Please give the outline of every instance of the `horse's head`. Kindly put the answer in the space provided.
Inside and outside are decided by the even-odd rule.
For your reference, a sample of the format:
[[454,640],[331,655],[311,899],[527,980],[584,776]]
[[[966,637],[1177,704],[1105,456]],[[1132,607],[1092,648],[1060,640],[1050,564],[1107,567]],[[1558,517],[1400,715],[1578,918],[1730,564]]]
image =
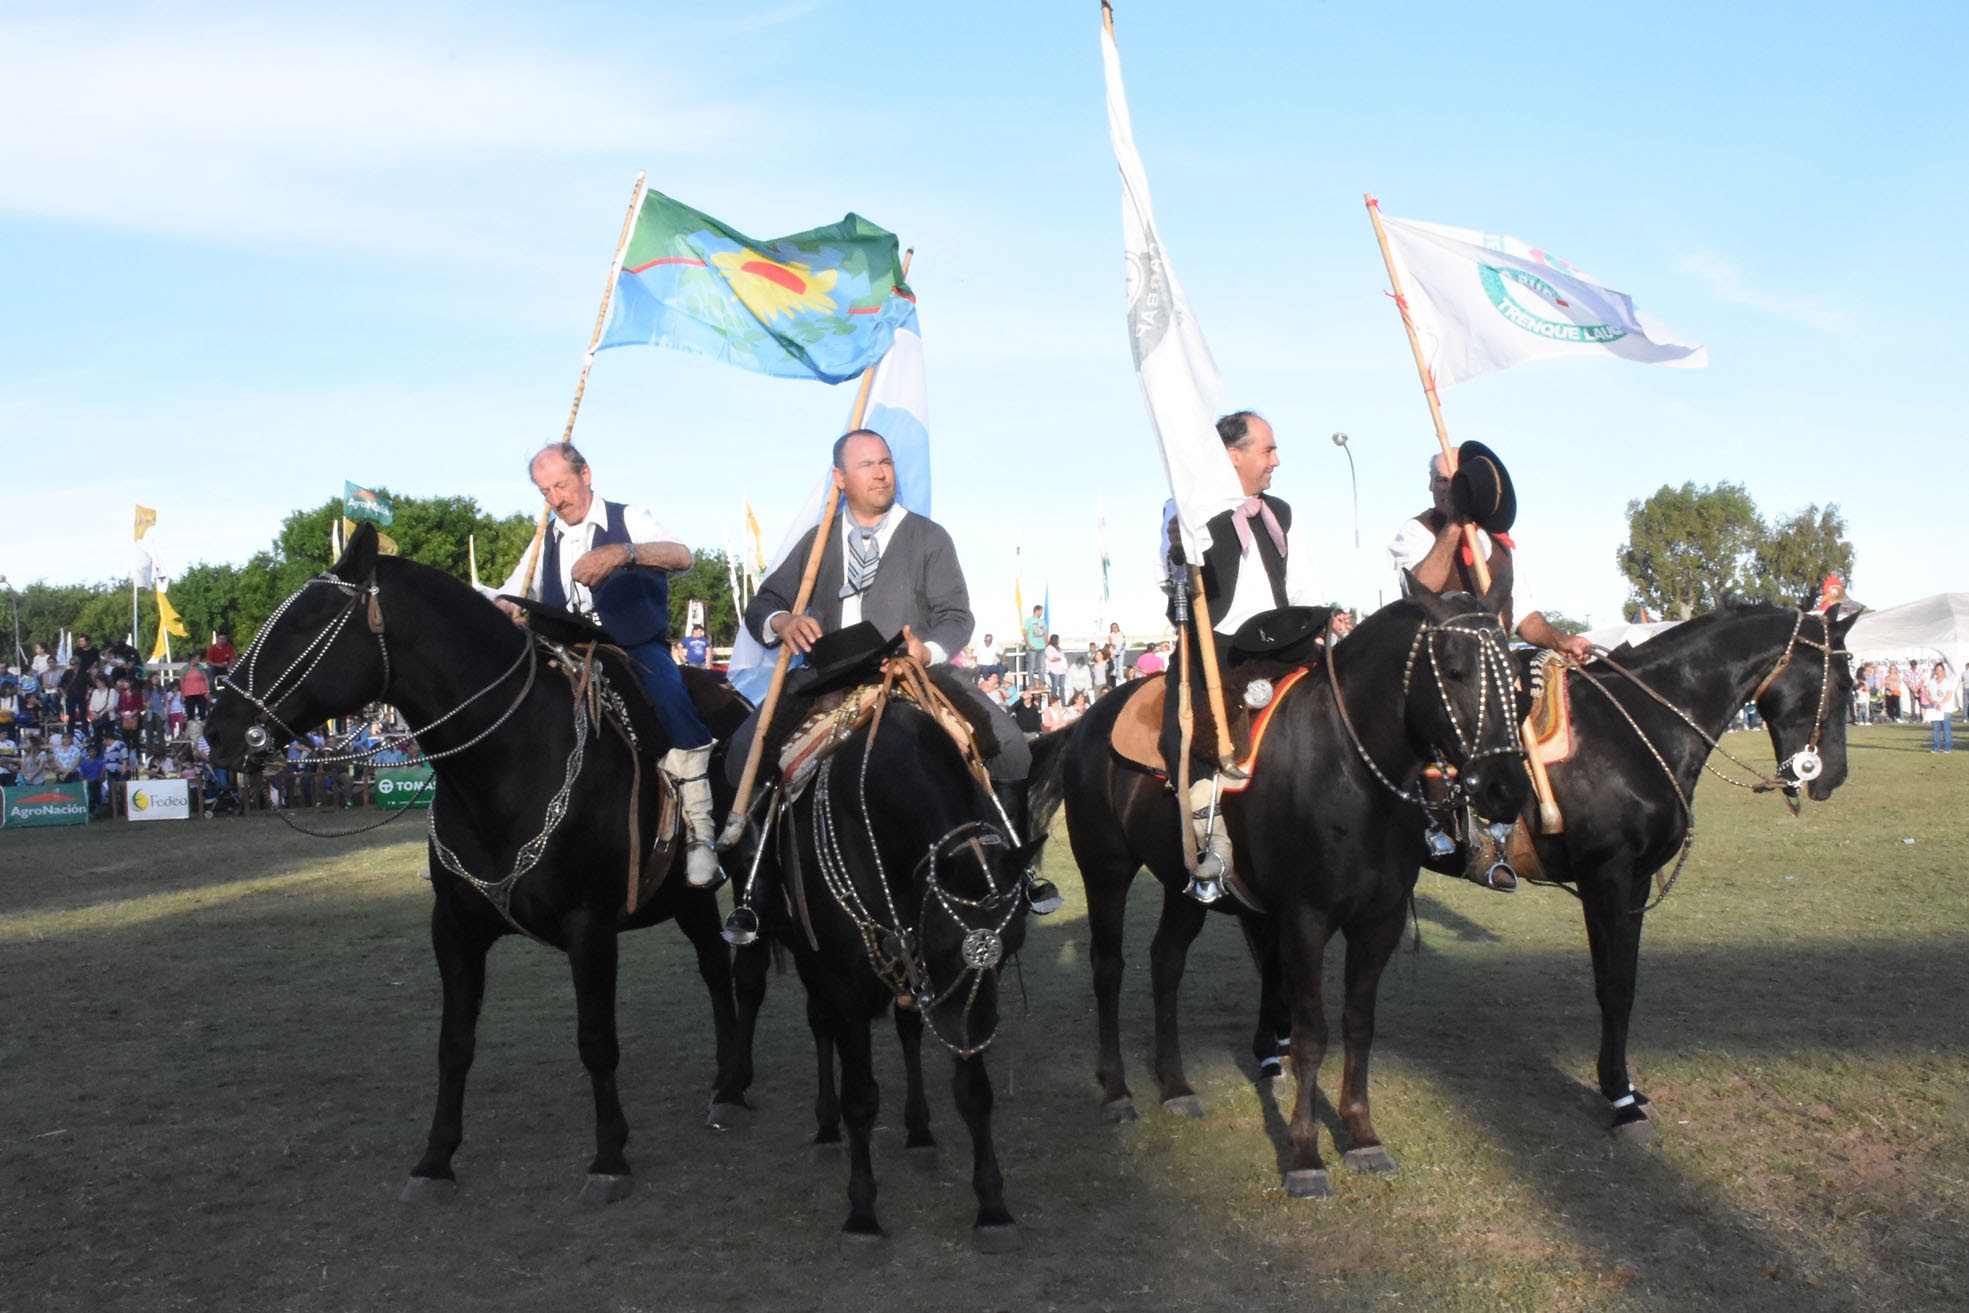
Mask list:
[[1409,743],[1423,761],[1440,758],[1456,768],[1462,791],[1481,818],[1504,821],[1519,814],[1529,789],[1509,645],[1499,617],[1508,599],[1505,582],[1498,578],[1483,598],[1460,592],[1435,594],[1409,575],[1409,598],[1421,611],[1408,645],[1402,677],[1404,721]]
[[277,754],[285,744],[331,716],[352,711],[381,696],[387,681],[387,660],[380,636],[380,611],[376,600],[377,536],[373,527],[365,523],[355,532],[341,558],[328,571],[311,579],[277,607],[219,684],[205,732],[213,761],[229,768]]
[[862,893],[863,904],[883,915],[892,896],[897,917],[906,924],[914,974],[910,984],[932,1034],[961,1058],[983,1051],[996,1036],[998,968],[1023,945],[1027,912],[1020,878],[1042,849],[1044,839],[1021,845],[1010,836],[1008,819],[969,768],[954,740],[934,718],[891,703],[873,737],[864,784],[870,838],[883,856],[875,879],[888,882],[889,890]]
[[1788,801],[1796,810],[1798,793],[1801,788],[1815,801],[1825,801],[1847,776],[1846,727],[1854,680],[1844,639],[1856,616],[1838,620],[1822,612],[1800,612],[1785,653],[1778,657],[1773,673],[1755,695],[1754,703],[1768,730]]

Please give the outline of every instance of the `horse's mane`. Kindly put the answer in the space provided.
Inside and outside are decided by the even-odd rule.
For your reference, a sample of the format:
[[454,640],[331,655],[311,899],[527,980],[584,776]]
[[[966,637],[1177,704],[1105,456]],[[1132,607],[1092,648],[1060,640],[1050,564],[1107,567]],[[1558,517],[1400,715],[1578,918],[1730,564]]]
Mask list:
[[1611,651],[1611,655],[1622,665],[1640,673],[1686,659],[1689,650],[1711,640],[1715,630],[1727,623],[1759,616],[1789,617],[1797,610],[1764,601],[1745,601],[1729,603],[1680,623],[1639,645],[1623,643]]

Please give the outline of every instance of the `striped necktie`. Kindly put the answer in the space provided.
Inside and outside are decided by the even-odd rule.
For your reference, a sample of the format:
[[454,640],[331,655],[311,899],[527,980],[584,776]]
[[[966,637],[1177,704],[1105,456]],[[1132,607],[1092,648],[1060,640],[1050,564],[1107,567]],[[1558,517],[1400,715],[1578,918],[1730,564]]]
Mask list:
[[840,597],[844,599],[866,591],[876,571],[880,553],[877,541],[877,527],[854,526],[849,541],[846,581],[840,592]]

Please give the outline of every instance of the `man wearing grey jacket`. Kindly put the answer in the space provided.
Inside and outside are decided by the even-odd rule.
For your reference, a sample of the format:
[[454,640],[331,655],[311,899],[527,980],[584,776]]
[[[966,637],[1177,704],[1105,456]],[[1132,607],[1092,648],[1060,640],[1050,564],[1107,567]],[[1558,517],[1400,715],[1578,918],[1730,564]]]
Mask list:
[[[762,583],[743,619],[750,633],[769,649],[784,643],[803,655],[821,635],[867,620],[887,635],[901,634],[911,655],[926,665],[941,664],[970,641],[975,623],[954,545],[942,526],[899,505],[893,457],[882,435],[866,429],[848,433],[835,443],[833,477],[845,508],[838,522],[812,529]],[[1025,783],[1032,759],[1023,734],[1002,707],[971,688],[972,701],[987,712],[1000,740],[1000,751],[986,763],[1000,801],[1023,843],[1026,837]],[[823,528],[829,531],[809,605],[804,615],[791,611],[814,539]],[[758,927],[747,890],[728,922],[728,937],[746,943]],[[1035,910],[1043,914],[1059,907],[1059,893],[1049,883],[1029,878],[1026,892]],[[751,723],[734,738],[729,761],[742,761]]]

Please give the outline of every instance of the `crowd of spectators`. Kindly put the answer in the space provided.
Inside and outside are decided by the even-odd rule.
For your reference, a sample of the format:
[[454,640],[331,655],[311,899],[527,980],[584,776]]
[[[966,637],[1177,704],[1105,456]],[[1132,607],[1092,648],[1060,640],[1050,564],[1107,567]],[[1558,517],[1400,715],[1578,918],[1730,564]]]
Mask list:
[[1931,731],[1930,752],[1952,753],[1953,740],[1952,717],[1963,706],[1961,678],[1943,662],[1924,663],[1911,658],[1903,662],[1886,661],[1865,663],[1857,670],[1849,720],[1856,725],[1869,725],[1878,719],[1887,723],[1927,723]]

